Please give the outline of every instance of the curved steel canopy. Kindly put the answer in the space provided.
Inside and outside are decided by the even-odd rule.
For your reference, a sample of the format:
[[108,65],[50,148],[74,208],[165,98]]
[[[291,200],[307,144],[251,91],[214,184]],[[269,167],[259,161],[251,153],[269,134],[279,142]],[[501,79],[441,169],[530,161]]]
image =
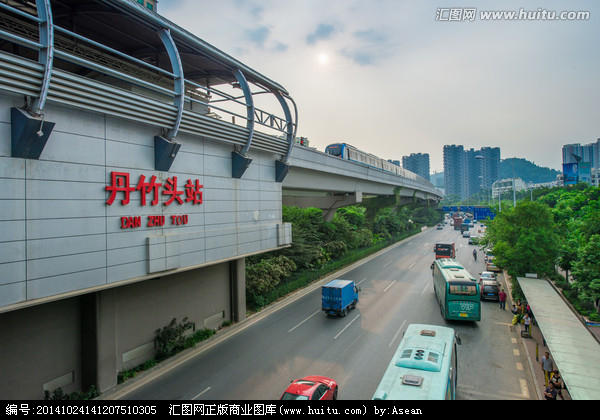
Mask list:
[[[260,124],[284,133],[288,147],[282,162],[287,162],[293,146],[296,129],[297,109],[293,116],[285,99],[291,100],[288,92],[280,85],[237,60],[133,0],[36,0],[38,18],[31,16],[31,10],[0,4],[2,8],[29,18],[39,24],[39,42],[34,43],[22,37],[16,42],[38,49],[38,61],[45,68],[38,98],[34,98],[29,110],[35,116],[42,114],[49,91],[53,70],[57,65],[54,55],[59,53],[55,46],[57,30],[61,39],[75,46],[80,39],[93,47],[102,47],[118,63],[124,59],[138,67],[131,72],[123,72],[120,67],[108,68],[76,55],[61,44],[59,69],[77,72],[81,66],[99,74],[115,75],[119,78],[145,87],[151,84],[154,91],[171,93],[176,112],[171,126],[165,127],[169,140],[174,140],[179,130],[185,103],[191,99],[185,95],[194,89],[204,89],[207,95],[214,93],[213,86],[238,82],[244,93],[246,112],[245,118],[249,132],[243,153],[249,150],[256,135],[255,124]],[[255,85],[276,96],[283,110],[284,119],[255,108],[249,84]],[[6,36],[15,39],[11,33],[0,31]],[[273,126],[272,121],[282,121],[281,125]],[[170,88],[165,89],[165,83],[170,79]],[[264,115],[269,115],[267,121],[263,120]],[[143,76],[136,78],[138,72]]]

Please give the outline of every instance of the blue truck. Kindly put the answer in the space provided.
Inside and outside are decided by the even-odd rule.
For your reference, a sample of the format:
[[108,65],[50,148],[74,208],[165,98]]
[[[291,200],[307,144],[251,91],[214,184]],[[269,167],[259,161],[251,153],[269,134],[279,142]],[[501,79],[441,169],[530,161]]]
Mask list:
[[358,302],[360,289],[352,280],[346,280],[336,279],[322,286],[322,310],[329,315],[333,315],[346,316],[350,309],[354,308]]

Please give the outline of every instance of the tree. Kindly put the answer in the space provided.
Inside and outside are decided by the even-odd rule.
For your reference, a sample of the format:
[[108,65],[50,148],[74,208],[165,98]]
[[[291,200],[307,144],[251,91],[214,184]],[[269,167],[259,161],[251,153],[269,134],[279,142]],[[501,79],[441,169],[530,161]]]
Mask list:
[[596,234],[591,236],[589,242],[584,246],[580,248],[578,259],[573,265],[572,274],[575,279],[573,286],[578,290],[578,298],[585,302],[591,304],[600,299],[600,235]]
[[555,231],[555,226],[550,209],[545,205],[537,202],[521,201],[513,208],[503,209],[495,218],[488,230],[486,241],[492,244],[496,265],[506,269],[512,277],[523,276],[527,273],[537,273],[541,275],[548,275],[554,272],[554,264],[557,258],[559,250],[559,238]]

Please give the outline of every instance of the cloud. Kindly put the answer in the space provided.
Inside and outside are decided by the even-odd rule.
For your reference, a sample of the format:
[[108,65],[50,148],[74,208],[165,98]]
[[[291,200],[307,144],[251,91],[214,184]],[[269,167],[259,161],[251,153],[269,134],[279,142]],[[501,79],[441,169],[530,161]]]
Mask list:
[[306,37],[306,41],[309,45],[313,45],[322,40],[327,40],[331,38],[335,31],[335,26],[328,24],[319,24],[315,31]]
[[368,29],[370,30],[357,31],[353,33],[353,36],[359,40],[366,41],[366,42],[375,44],[380,43],[387,43],[388,38],[387,36],[372,29]]
[[354,63],[363,66],[367,66],[380,64],[382,60],[386,58],[390,50],[390,41],[388,36],[372,29],[356,31],[352,34],[352,47],[345,47],[340,50],[340,54],[349,59]]
[[261,26],[255,29],[249,29],[245,31],[246,36],[251,42],[260,47],[264,47],[266,41],[270,34],[270,29],[265,26]]

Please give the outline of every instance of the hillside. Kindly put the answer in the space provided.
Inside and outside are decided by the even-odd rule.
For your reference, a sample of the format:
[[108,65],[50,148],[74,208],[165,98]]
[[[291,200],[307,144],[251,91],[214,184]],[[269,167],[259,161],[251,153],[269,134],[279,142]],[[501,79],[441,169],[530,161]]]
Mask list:
[[512,178],[513,174],[513,166],[515,176],[520,178],[525,182],[539,183],[555,181],[557,175],[562,172],[545,167],[541,167],[523,158],[507,158],[502,161],[500,165],[500,179]]
[[[514,166],[515,176],[520,178],[526,182],[538,183],[551,182],[556,180],[556,176],[562,172],[550,168],[538,166],[528,160],[521,158],[508,158],[500,162],[500,179],[512,178]],[[431,182],[437,187],[442,188],[444,187],[444,172],[438,172],[438,173],[430,175]]]

